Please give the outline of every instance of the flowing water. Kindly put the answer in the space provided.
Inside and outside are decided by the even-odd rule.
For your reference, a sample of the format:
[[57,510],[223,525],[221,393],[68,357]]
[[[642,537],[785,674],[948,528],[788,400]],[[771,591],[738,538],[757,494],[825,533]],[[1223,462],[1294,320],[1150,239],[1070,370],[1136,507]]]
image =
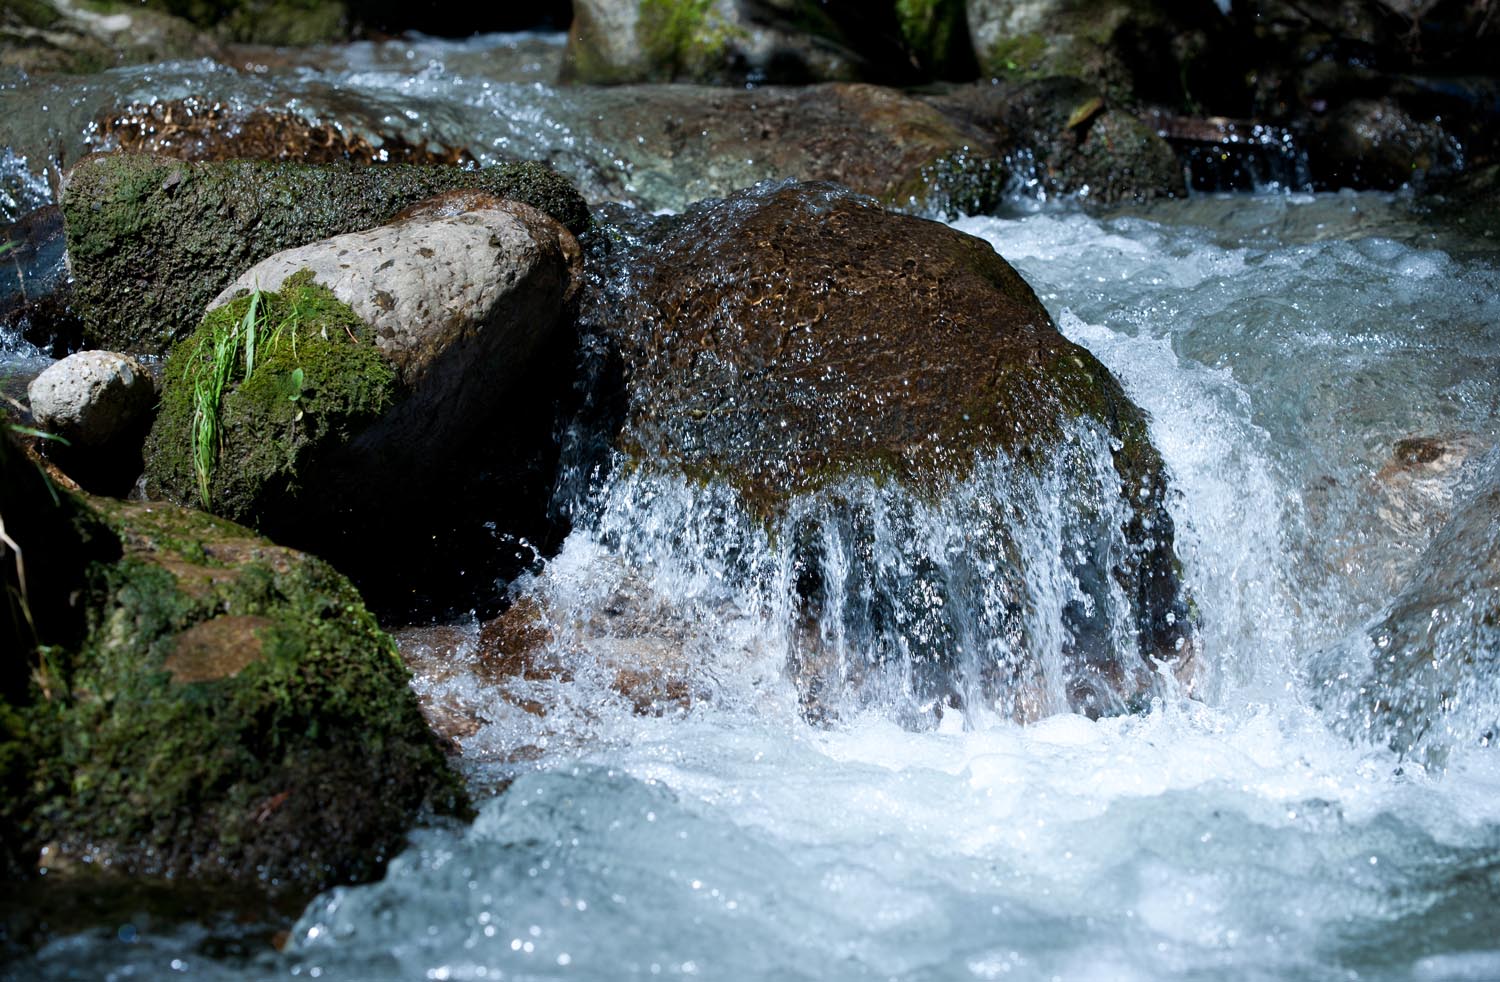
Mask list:
[[[943,588],[911,599],[912,612],[957,604],[967,644],[994,662],[1031,655],[1022,706],[966,700],[964,711],[931,706],[906,674],[922,626],[883,638],[843,610],[822,610],[811,626],[789,609],[795,565],[786,540],[748,521],[730,491],[624,470],[580,480],[574,530],[557,555],[512,589],[546,617],[561,669],[497,682],[463,659],[477,647],[478,626],[459,627],[452,663],[415,679],[424,696],[478,722],[461,744],[482,805],[472,826],[420,830],[380,883],[328,892],[307,907],[283,950],[220,958],[206,928],[121,927],[54,941],[16,972],[45,978],[612,979],[659,976],[716,979],[1491,979],[1500,977],[1500,764],[1491,748],[1500,700],[1500,251],[1421,218],[1400,197],[1275,191],[1204,197],[1100,217],[1057,202],[953,223],[992,242],[1034,286],[1066,334],[1098,355],[1145,410],[1171,477],[1178,552],[1198,616],[1196,670],[1188,682],[1158,664],[1154,699],[1133,713],[1094,720],[1058,711],[1062,609],[1079,591],[1060,559],[1078,544],[1079,501],[1108,478],[1087,432],[1055,472],[1023,477],[998,458],[938,504],[920,505],[866,486],[842,489],[874,516],[859,548],[830,532],[825,554],[849,558],[850,598],[890,577],[910,585],[915,554],[941,567]],[[881,649],[879,677],[812,725],[786,665],[812,648],[849,659]],[[559,90],[507,80],[505,104],[536,91],[533,138],[552,133]],[[393,93],[399,77],[373,57],[335,77],[347,88]],[[998,553],[973,537],[988,512],[1013,515],[1020,530]],[[1007,557],[1026,571],[1020,596],[1008,596],[988,566]],[[521,125],[478,97],[472,134]],[[650,663],[654,680],[621,686],[621,665]],[[452,77],[433,69],[424,99],[459,117],[436,93]],[[413,634],[406,650],[423,665],[425,644]]]

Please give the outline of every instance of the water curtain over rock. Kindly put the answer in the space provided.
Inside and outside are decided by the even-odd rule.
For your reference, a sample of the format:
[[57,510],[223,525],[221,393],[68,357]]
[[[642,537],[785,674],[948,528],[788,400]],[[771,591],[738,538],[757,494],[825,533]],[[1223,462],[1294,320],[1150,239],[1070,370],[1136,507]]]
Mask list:
[[845,704],[888,704],[904,715],[929,712],[940,703],[989,706],[1021,719],[1070,707],[1092,713],[1123,710],[1151,688],[1157,660],[1185,669],[1190,651],[1186,608],[1174,562],[1166,479],[1140,413],[1095,358],[1060,335],[1030,289],[988,244],[929,221],[889,213],[867,199],[830,185],[767,185],[654,222],[623,215],[595,239],[596,259],[605,266],[584,323],[619,352],[626,394],[616,478],[596,503],[600,535],[636,569],[683,563],[690,582],[724,583],[718,603],[747,603],[770,610],[810,713],[819,715]]

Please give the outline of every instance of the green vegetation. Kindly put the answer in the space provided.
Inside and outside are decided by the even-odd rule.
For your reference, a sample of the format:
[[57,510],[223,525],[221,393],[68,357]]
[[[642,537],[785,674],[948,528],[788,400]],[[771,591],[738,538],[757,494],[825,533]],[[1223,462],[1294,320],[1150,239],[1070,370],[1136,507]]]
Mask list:
[[641,0],[637,25],[637,33],[653,73],[666,80],[682,77],[698,78],[711,77],[721,69],[725,51],[737,31],[713,10],[713,0]]
[[124,548],[122,558],[87,564],[81,594],[87,621],[80,641],[46,648],[24,688],[9,687],[0,702],[0,783],[10,792],[0,804],[0,824],[20,866],[42,842],[74,857],[96,850],[121,872],[212,879],[234,878],[265,889],[306,891],[377,875],[420,809],[463,814],[466,795],[423,723],[395,650],[346,580],[323,562],[271,544],[230,523],[187,509],[92,499],[80,505]]
[[192,502],[237,521],[258,524],[268,503],[292,500],[302,489],[302,470],[321,454],[346,443],[393,404],[399,391],[395,372],[376,348],[368,326],[305,270],[287,280],[280,292],[251,291],[208,313],[195,334],[176,347],[166,367],[161,412],[147,444],[147,478],[153,490],[182,503]]

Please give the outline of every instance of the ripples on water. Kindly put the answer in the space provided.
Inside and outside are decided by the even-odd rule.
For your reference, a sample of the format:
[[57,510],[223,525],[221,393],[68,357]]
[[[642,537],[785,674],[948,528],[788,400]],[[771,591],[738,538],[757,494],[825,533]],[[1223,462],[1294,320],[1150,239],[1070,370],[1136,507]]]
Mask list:
[[[285,952],[227,964],[200,954],[195,932],[144,933],[127,945],[114,932],[55,941],[25,971],[48,977],[435,979],[694,977],[710,979],[1482,979],[1500,976],[1500,765],[1485,744],[1500,706],[1495,626],[1462,615],[1497,603],[1494,448],[1500,443],[1500,279],[1494,255],[1436,240],[1389,196],[1205,197],[1104,220],[1053,207],[1017,218],[964,218],[957,227],[988,239],[1028,277],[1067,335],[1096,353],[1152,417],[1152,435],[1172,474],[1179,555],[1199,609],[1201,671],[1192,700],[1166,680],[1148,712],[1096,721],[1060,714],[1022,728],[995,714],[946,712],[935,729],[903,729],[884,705],[849,706],[829,728],[807,726],[782,667],[790,637],[772,545],[724,533],[726,503],[709,490],[625,477],[599,491],[596,509],[525,591],[546,603],[584,657],[565,677],[527,679],[524,695],[553,707],[539,718],[465,670],[416,683],[480,714],[463,750],[480,785],[515,779],[466,830],[422,830],[381,883],[329,892],[307,908]],[[621,640],[589,627],[589,613],[624,593],[673,644],[693,701],[643,716],[586,657]],[[1406,680],[1371,677],[1370,644],[1423,611],[1437,611],[1447,702],[1412,698],[1392,712],[1427,715],[1422,737],[1359,710],[1361,685],[1412,696]]]

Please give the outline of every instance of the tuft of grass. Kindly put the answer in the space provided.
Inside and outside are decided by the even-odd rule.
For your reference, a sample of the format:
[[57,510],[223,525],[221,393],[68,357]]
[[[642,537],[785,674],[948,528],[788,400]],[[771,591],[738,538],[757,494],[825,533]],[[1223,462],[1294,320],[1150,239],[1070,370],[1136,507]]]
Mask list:
[[[221,410],[225,393],[237,379],[248,380],[255,371],[257,352],[278,345],[283,337],[288,337],[294,358],[296,354],[296,330],[305,312],[300,304],[293,302],[275,327],[271,327],[263,309],[263,295],[258,287],[250,291],[248,306],[239,321],[215,324],[211,333],[200,338],[192,364],[190,379],[193,399],[193,416],[191,426],[192,456],[200,499],[205,510],[210,508],[212,478],[221,447]],[[298,394],[293,401],[300,397],[302,370],[297,368]]]

